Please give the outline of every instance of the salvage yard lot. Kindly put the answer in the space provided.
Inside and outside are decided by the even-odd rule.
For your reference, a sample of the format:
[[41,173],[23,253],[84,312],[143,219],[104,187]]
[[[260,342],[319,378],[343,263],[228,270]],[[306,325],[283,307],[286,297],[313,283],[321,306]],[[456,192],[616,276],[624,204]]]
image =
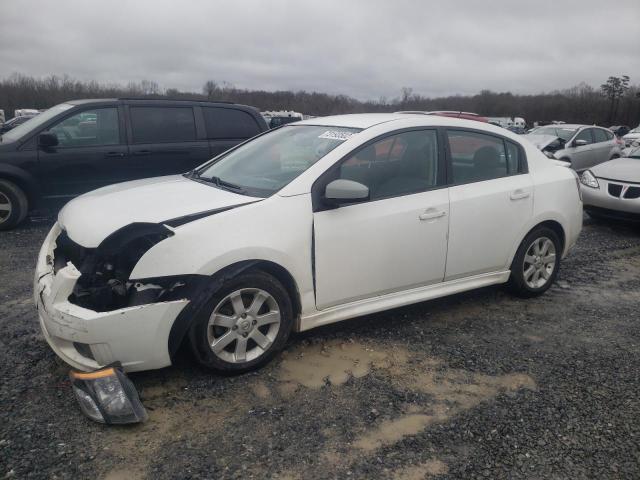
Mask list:
[[497,286],[349,321],[292,336],[285,353],[260,371],[238,377],[218,377],[198,368],[184,352],[175,367],[131,376],[151,417],[145,425],[106,428],[82,416],[67,380],[68,369],[43,342],[30,294],[35,257],[50,223],[33,223],[0,236],[0,477],[31,478],[391,478],[640,478],[640,228],[587,222],[578,243],[563,264],[556,284],[543,297],[527,300],[513,298]]

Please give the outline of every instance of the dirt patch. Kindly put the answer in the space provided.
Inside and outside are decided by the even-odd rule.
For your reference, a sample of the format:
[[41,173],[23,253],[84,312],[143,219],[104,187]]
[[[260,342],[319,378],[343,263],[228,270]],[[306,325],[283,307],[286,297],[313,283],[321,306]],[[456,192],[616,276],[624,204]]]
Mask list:
[[418,465],[407,468],[397,472],[393,475],[393,480],[419,480],[445,474],[448,472],[448,468],[445,463],[437,459],[433,459]]
[[310,346],[302,346],[292,351],[288,352],[281,365],[279,378],[282,383],[281,389],[289,394],[295,385],[301,385],[308,388],[317,389],[327,384],[336,385],[343,385],[350,377],[360,378],[369,374],[372,368],[388,368],[394,363],[405,363],[407,354],[401,348],[394,351],[382,350],[354,342],[334,341]]

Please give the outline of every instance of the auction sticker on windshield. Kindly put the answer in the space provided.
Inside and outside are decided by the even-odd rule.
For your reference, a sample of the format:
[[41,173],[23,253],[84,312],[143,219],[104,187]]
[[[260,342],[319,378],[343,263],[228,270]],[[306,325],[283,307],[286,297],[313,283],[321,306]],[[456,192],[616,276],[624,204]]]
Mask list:
[[348,139],[357,132],[342,131],[334,130],[327,130],[317,138],[326,139],[330,139],[340,141],[344,141]]

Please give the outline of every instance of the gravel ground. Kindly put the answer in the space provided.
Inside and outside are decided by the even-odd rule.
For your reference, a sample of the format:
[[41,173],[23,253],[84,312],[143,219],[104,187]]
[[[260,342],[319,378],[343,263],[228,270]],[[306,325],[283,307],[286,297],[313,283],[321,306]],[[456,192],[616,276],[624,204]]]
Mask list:
[[111,480],[145,478],[282,478],[287,479],[328,478],[525,478],[529,479],[640,478],[640,230],[609,224],[586,224],[578,244],[563,264],[556,286],[539,299],[515,300],[500,288],[488,288],[349,321],[293,336],[284,354],[260,371],[234,378],[216,377],[196,367],[185,352],[173,368],[132,375],[151,417],[145,425],[108,428],[91,422],[80,413],[67,380],[68,368],[56,358],[42,339],[31,299],[31,278],[37,251],[49,225],[43,221],[0,235],[0,478],[106,478]]

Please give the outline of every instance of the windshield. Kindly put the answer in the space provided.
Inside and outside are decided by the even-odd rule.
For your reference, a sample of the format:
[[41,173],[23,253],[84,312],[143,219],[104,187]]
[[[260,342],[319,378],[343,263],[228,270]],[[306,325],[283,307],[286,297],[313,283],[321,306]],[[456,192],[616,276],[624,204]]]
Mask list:
[[532,133],[536,135],[550,135],[558,137],[566,141],[570,139],[575,133],[576,129],[567,128],[551,127],[539,127]]
[[11,142],[19,139],[26,134],[39,127],[60,113],[74,107],[70,104],[59,104],[36,116],[6,133],[1,136],[2,142]]
[[321,126],[289,125],[263,135],[245,144],[212,163],[200,167],[191,174],[193,178],[213,183],[219,187],[253,196],[266,197],[275,193],[293,180],[324,156],[361,129]]

